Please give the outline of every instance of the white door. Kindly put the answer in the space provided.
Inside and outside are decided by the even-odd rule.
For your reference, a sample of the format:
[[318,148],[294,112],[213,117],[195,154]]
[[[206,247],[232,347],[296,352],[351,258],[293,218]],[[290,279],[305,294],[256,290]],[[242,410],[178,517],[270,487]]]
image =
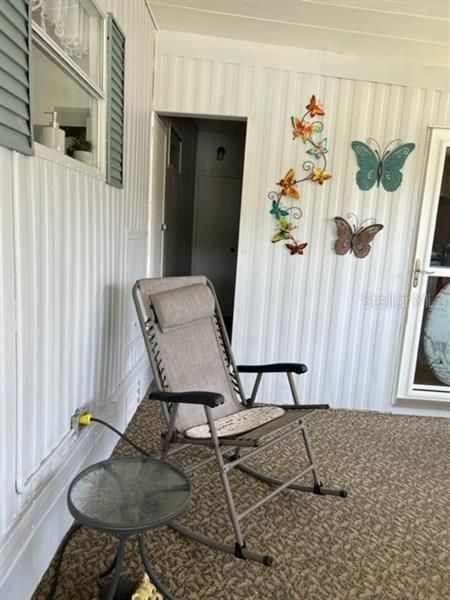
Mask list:
[[431,139],[420,218],[416,250],[410,289],[408,310],[399,375],[398,398],[403,398],[449,402],[450,398],[450,129],[432,129]]
[[242,182],[241,178],[199,176],[198,181],[195,212],[195,218],[193,248],[192,273],[205,275],[213,282],[224,317],[230,318],[233,313],[238,239]]
[[163,219],[165,186],[166,166],[167,144],[167,129],[165,125],[157,115],[153,115],[152,130],[151,179],[150,220],[149,263],[149,274],[152,278],[162,276],[163,242],[163,233],[162,229]]

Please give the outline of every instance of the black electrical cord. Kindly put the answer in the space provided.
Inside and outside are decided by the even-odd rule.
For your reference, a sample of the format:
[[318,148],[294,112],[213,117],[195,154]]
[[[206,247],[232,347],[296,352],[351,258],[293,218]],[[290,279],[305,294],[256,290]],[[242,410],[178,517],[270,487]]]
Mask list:
[[113,426],[107,422],[100,419],[96,417],[91,417],[91,421],[99,423],[105,426],[114,432],[118,435],[125,441],[146,457],[151,457],[151,455],[135,443],[125,434],[121,432]]
[[82,527],[80,523],[75,523],[69,530],[64,537],[58,549],[59,554],[57,562],[55,568],[55,572],[51,586],[49,592],[47,596],[47,600],[53,600],[56,592],[58,582],[65,551],[67,546],[73,535],[77,531]]

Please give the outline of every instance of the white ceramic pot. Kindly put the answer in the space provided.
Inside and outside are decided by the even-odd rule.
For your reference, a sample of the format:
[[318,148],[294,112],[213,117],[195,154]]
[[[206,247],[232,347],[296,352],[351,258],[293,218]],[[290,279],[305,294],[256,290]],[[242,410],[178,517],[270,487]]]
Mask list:
[[93,156],[91,152],[85,151],[74,151],[73,155],[76,160],[78,160],[83,163],[92,166],[92,162]]

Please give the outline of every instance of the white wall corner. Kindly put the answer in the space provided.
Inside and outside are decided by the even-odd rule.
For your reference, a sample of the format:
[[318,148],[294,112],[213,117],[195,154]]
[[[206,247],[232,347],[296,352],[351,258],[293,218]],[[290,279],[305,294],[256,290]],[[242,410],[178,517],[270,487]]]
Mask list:
[[[66,494],[70,483],[77,473],[91,464],[108,457],[119,440],[115,434],[100,426],[84,431],[73,448],[71,457],[33,497],[3,540],[0,549],[0,599],[5,600],[23,600],[30,598],[51,561],[63,537],[73,521],[67,507]],[[130,420],[139,404],[135,396],[136,390],[140,389],[141,401],[148,388],[152,377],[148,362],[144,356],[135,370],[119,388],[107,404],[115,407],[115,418],[110,420],[111,424],[120,429]],[[112,411],[107,409],[108,416],[112,415]],[[134,403],[128,402],[131,397]]]

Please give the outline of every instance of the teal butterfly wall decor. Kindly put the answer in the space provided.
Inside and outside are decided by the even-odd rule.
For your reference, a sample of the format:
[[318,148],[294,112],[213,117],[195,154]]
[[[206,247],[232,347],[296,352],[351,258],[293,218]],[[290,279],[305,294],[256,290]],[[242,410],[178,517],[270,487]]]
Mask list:
[[[368,191],[376,184],[378,188],[380,183],[387,192],[393,192],[399,188],[403,179],[403,175],[400,171],[409,155],[415,148],[415,143],[403,143],[398,139],[391,141],[385,148],[383,153],[378,142],[372,138],[369,138],[366,143],[359,141],[353,141],[351,145],[355,153],[359,169],[356,175],[356,181],[358,186],[361,190]],[[377,146],[373,149],[371,145]]]
[[277,198],[272,200],[272,209],[270,210],[270,214],[274,215],[274,217],[278,220],[280,220],[280,218],[288,216],[289,214],[288,210],[284,209],[286,208],[280,204],[280,199],[278,196]]

